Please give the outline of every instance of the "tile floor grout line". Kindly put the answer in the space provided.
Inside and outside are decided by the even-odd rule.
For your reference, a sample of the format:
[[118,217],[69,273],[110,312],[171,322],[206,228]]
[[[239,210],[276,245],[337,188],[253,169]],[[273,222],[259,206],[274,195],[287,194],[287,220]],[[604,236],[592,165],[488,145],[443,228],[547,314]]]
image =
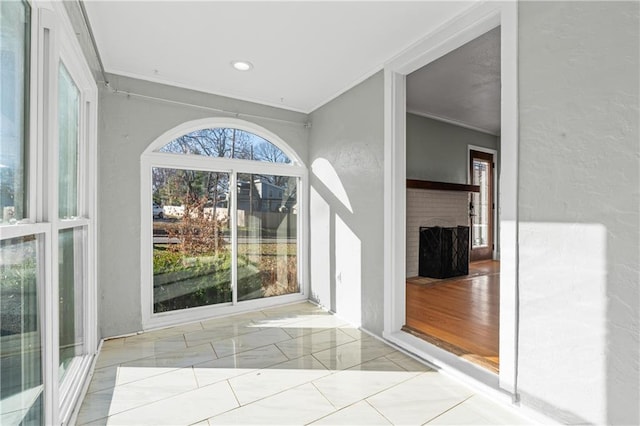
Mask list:
[[197,389],[200,389],[201,387],[197,376],[193,364],[190,368],[193,375],[194,379],[196,383]]
[[[316,384],[312,381],[311,384],[322,396],[325,400],[327,400],[332,407],[334,407],[334,411],[320,418],[314,420],[312,423],[339,411],[341,410],[318,388]],[[327,377],[329,376],[324,376]]]
[[366,399],[362,400],[373,409],[385,419],[390,425],[394,425],[394,423],[389,419],[379,410],[372,404]]
[[[143,377],[137,379],[122,383],[117,383],[117,380],[120,375],[120,369],[123,365],[119,364],[115,367],[117,368],[116,381],[112,387],[103,388],[87,393],[87,395],[114,389],[117,387],[122,386],[129,385],[141,381],[153,378],[157,378],[159,376],[177,371],[187,367],[166,367],[167,371],[163,371],[156,374],[153,374],[149,376]],[[154,367],[157,368],[166,368],[164,367]],[[123,368],[127,368],[125,365]]]
[[[142,377],[137,379],[122,383],[118,383],[118,379],[120,376],[120,370],[123,368],[129,368],[129,366],[121,365],[126,363],[144,360],[153,357],[153,355],[146,358],[142,358],[130,361],[126,361],[122,363],[118,364],[110,365],[106,367],[102,367],[101,369],[111,367],[116,368],[116,379],[113,386],[103,388],[92,391],[86,394],[92,394],[105,391],[116,388],[118,386],[123,386],[164,375],[165,374],[172,373],[178,370],[195,366],[196,364],[188,365],[177,367],[151,367],[154,368],[160,368],[166,370],[158,373],[151,374],[150,376]],[[212,361],[204,361],[197,364],[201,364]]]
[[[380,390],[361,399],[362,400],[366,400],[377,395],[393,388],[402,384],[403,384],[408,381],[416,378],[425,373],[424,371],[423,373],[419,373],[406,378],[394,384],[384,388]],[[352,370],[355,371],[363,371],[361,370]],[[349,371],[347,370],[341,370],[344,371]],[[361,363],[360,365],[365,364]]]
[[[411,372],[422,373],[426,371],[424,371],[418,372],[409,370],[402,365],[392,359],[388,358],[386,358],[386,354],[385,357],[385,358],[389,360],[392,363],[396,365],[402,369],[407,372]],[[433,371],[431,370],[426,370],[429,371]]]
[[459,406],[474,396],[476,394],[473,394],[454,405],[443,411],[437,415],[429,419],[425,422],[421,424],[422,426],[426,425],[436,419]]
[[215,415],[208,418],[211,419],[241,408],[247,407],[251,405],[264,400],[270,398],[288,391],[290,391],[302,386],[309,384],[314,384],[311,381],[302,383],[285,389],[269,395],[265,396],[249,402],[243,405],[240,402],[235,394],[233,387],[229,381],[231,379],[226,379],[239,405],[238,407],[235,407],[228,410]]
[[231,383],[229,378],[224,381],[226,381],[228,386],[231,390],[232,394],[233,394],[236,401],[238,405],[238,407],[234,407],[233,409],[236,409],[243,406],[239,400],[239,399]]
[[[318,418],[306,424],[308,425],[313,423],[344,410],[357,404],[361,402],[365,402],[370,406],[377,412],[386,420],[391,424],[393,424],[389,419],[376,409],[367,399],[371,397],[376,395],[377,393],[367,396],[361,399],[355,401],[349,404],[339,408],[325,396],[321,389],[319,389],[315,383],[311,381],[311,383],[320,393],[335,409],[335,411],[324,416]],[[404,383],[404,381],[391,386],[391,387],[382,390],[378,393],[383,392],[391,388],[400,384]],[[321,378],[316,380],[322,380],[324,377]],[[348,371],[346,370],[340,370],[343,371]]]
[[[293,360],[301,358],[302,357],[295,358],[291,358],[285,354],[283,350],[279,347],[277,343],[276,343],[274,344],[273,344],[278,350],[288,361],[285,361],[282,363],[286,362],[293,361]],[[284,343],[282,342],[277,342],[280,343]],[[279,364],[275,364],[274,366],[277,365]]]
[[220,358],[217,353],[213,344],[213,342],[209,342],[209,344],[216,358],[214,359],[220,359]]
[[[194,347],[206,343],[214,343],[230,339],[236,337],[249,335],[261,332],[266,330],[260,328],[252,329],[253,331],[240,334],[236,334],[232,336],[229,336],[218,339],[214,338],[198,344],[192,346]],[[198,333],[203,331],[210,332],[215,332],[213,333],[220,331],[215,328],[210,328],[212,329],[207,329],[195,331],[191,333],[187,333],[187,334]],[[187,347],[193,347],[189,345],[187,340]],[[186,340],[186,334],[185,338]],[[223,328],[225,327],[220,327]]]
[[[138,409],[144,406],[153,404],[170,399],[192,392],[223,382],[221,381],[213,383],[201,387],[197,387],[196,388],[178,392],[178,393],[149,402],[117,412],[101,418],[91,420],[90,423],[107,418],[107,419],[116,415],[119,415],[123,413]],[[181,370],[188,367],[182,367]],[[198,382],[196,378],[196,386]]]
[[[324,398],[328,400],[331,405],[337,409],[332,413],[330,413],[322,417],[315,419],[312,423],[317,421],[332,414],[336,413],[340,411],[358,403],[364,401],[371,405],[367,400],[367,399],[372,397],[378,394],[386,391],[407,381],[417,377],[423,373],[417,374],[399,382],[367,396],[351,403],[343,407],[339,408],[334,405],[328,398],[317,386],[314,380],[321,380],[332,375],[335,375],[341,372],[348,371],[353,368],[366,363],[372,361],[385,357],[385,355],[379,357],[356,365],[348,369],[338,370],[329,370],[333,373],[311,381],[311,383],[320,393]],[[385,419],[385,420],[389,421],[385,416],[380,413]],[[367,371],[365,370],[351,370],[354,371]],[[392,421],[388,423],[393,424]],[[372,406],[374,409],[376,408]]]
[[[332,375],[336,372],[325,367],[328,374],[314,379],[311,379],[287,388],[266,396],[259,398],[241,406],[246,406],[265,399],[278,395],[284,392],[289,391],[308,384],[313,384],[313,380],[319,380]],[[288,360],[281,363],[274,364],[268,367],[261,368],[253,370],[253,372],[265,370],[290,361],[292,361]],[[233,388],[230,382],[229,385]],[[241,376],[235,376],[236,378]],[[321,363],[323,366],[325,365]],[[230,378],[229,380],[234,378]]]
[[[197,367],[200,366],[200,365],[219,360],[224,360],[231,357],[234,357],[240,354],[245,354],[254,350],[261,349],[265,348],[269,346],[277,346],[275,345],[277,344],[274,343],[260,347],[253,348],[243,351],[227,355],[226,356],[217,358],[213,360],[205,361],[195,364],[193,364],[193,367],[203,368],[207,368],[205,367]],[[253,368],[248,368],[253,371],[254,370],[261,369],[259,368],[251,367]],[[236,368],[238,367],[234,367],[232,368]],[[215,353],[215,348],[214,351]],[[275,364],[270,364],[273,365]]]
[[[96,421],[111,417],[114,415],[119,414],[143,407],[143,406],[155,403],[176,397],[191,392],[211,386],[222,382],[223,380],[218,381],[205,385],[201,387],[195,375],[195,371],[192,369],[197,365],[192,365],[190,366],[178,367],[173,369],[170,371],[161,373],[157,375],[150,376],[146,378],[114,386],[113,390],[114,389],[120,386],[124,386],[135,382],[144,380],[173,372],[187,368],[191,368],[195,378],[196,388],[183,391],[177,393],[163,398],[121,411],[117,413],[108,415],[108,416],[96,419],[91,420],[90,422]],[[244,375],[256,370],[257,369],[253,369],[249,371],[234,377],[238,377]],[[210,362],[209,360],[204,362]],[[225,381],[229,381],[226,378]],[[234,394],[235,397],[235,391]]]
[[[120,366],[120,365],[132,362],[146,360],[151,358],[160,356],[176,352],[181,352],[188,349],[196,348],[199,346],[209,343],[210,342],[205,342],[207,343],[203,343],[189,347],[188,345],[184,348],[181,349],[161,350],[157,353],[150,355],[144,356],[139,358],[129,359],[112,364],[108,364],[103,366],[97,367],[96,370],[109,367],[116,366]],[[97,361],[99,361],[99,357]],[[99,354],[100,355],[103,353]]]

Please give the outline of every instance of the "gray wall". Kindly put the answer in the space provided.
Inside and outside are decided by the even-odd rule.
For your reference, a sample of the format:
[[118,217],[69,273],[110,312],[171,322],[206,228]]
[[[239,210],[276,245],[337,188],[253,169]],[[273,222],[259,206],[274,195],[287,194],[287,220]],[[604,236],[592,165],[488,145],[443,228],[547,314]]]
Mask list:
[[639,334],[639,234],[639,111],[639,2],[519,2],[519,126],[520,130],[519,203],[520,288],[519,385],[523,403],[536,407],[567,422],[585,422],[601,424],[639,424]]
[[466,184],[469,166],[468,161],[468,145],[474,145],[492,149],[499,150],[498,137],[413,114],[407,114],[406,123],[407,178],[443,182]]
[[[103,86],[100,95],[100,111],[98,159],[99,164],[98,205],[100,214],[98,243],[99,257],[99,320],[101,337],[114,336],[141,330],[140,253],[140,157],[149,144],[166,131],[187,121],[218,116],[230,116],[205,109],[114,93]],[[306,163],[307,157],[308,130],[302,125],[309,119],[307,115],[241,101],[119,76],[110,75],[111,86],[117,89],[201,106],[295,122],[293,123],[254,118],[238,117],[262,126],[279,136],[293,148]]]
[[383,163],[384,151],[384,112],[383,73],[380,72],[312,113],[309,154],[311,193],[311,255],[312,295],[317,301],[353,323],[360,324],[366,329],[377,334],[382,334],[383,324],[383,197],[384,176]]

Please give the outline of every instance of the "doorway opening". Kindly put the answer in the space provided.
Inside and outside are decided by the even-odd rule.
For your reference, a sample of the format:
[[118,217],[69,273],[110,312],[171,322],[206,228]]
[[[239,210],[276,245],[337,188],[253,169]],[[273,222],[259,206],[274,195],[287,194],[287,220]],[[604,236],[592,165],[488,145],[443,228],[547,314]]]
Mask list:
[[[386,309],[384,337],[444,369],[449,369],[516,395],[517,342],[517,6],[509,4],[484,4],[473,7],[388,64],[386,68],[387,123],[388,127],[385,157],[387,186],[385,220],[386,251],[385,302]],[[498,71],[497,126],[494,130],[468,120],[469,116],[491,110],[474,101],[462,100],[461,107],[424,113],[411,105],[412,77],[423,68],[427,70],[457,52],[491,35],[499,41],[495,63]],[[468,236],[467,255],[482,262],[469,262],[464,274],[455,276],[419,277],[420,228],[454,229]],[[485,49],[477,49],[471,56],[473,64],[446,65],[431,75],[449,79],[470,68],[486,66],[490,56]],[[431,84],[435,93],[424,98],[444,106],[458,100],[456,90],[467,82],[456,80],[449,84]],[[422,122],[423,131],[429,121],[430,131],[421,134],[439,135],[440,145],[428,148],[425,137],[416,137],[415,122]],[[452,326],[448,335],[426,337],[432,330],[417,330],[415,318],[430,326]],[[478,346],[473,337],[482,337],[493,345],[491,352],[465,346]],[[461,141],[455,145],[445,127],[455,127]],[[472,95],[487,82],[480,78],[466,93]],[[430,215],[417,223],[412,209]],[[471,150],[492,153],[494,158],[472,154]],[[465,257],[456,252],[447,258],[459,261]],[[441,244],[448,249],[460,247],[459,243]],[[485,137],[493,140],[492,145],[477,141]],[[478,170],[477,177],[473,174],[474,156]],[[443,160],[442,155],[458,158],[454,161]],[[482,218],[475,218],[477,209],[482,209]],[[493,189],[488,185],[494,176],[496,180]],[[416,161],[422,174],[416,174]],[[416,289],[434,294],[420,294]],[[419,204],[427,198],[426,207]],[[414,181],[422,181],[417,189]]]
[[406,318],[403,330],[453,354],[495,373],[499,372],[499,260],[494,254],[494,213],[496,209],[494,192],[495,158],[500,149],[500,27],[496,27],[408,75],[406,82],[407,118],[406,122],[407,176],[406,209]]

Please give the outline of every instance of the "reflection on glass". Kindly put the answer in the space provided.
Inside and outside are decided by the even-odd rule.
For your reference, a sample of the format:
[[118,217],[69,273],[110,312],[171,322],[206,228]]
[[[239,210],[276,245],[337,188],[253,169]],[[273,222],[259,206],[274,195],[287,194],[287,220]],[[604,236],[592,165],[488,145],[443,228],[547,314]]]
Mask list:
[[35,236],[23,237],[0,241],[0,408],[0,424],[42,424],[42,384],[41,367],[42,351],[39,327],[38,286],[38,263],[37,240]]
[[84,279],[82,246],[84,232],[82,228],[74,229],[66,229],[59,232],[58,272],[59,276],[59,375],[60,381],[62,381],[72,360],[76,357],[83,355],[84,350],[83,319],[83,283]]
[[79,91],[63,64],[60,64],[59,70],[58,103],[59,147],[59,217],[64,219],[78,216],[78,147],[79,125]]
[[212,129],[202,129],[182,136],[172,141],[160,149],[159,152],[178,154],[187,154],[226,158],[242,159],[266,162],[291,164],[291,160],[276,146],[259,136],[239,129],[223,128],[214,128]]
[[490,164],[486,161],[473,159],[473,176],[472,185],[480,185],[480,193],[472,193],[472,199],[475,216],[472,216],[472,247],[486,247],[489,243],[488,234],[489,222],[489,176],[488,176]]
[[297,178],[281,176],[249,174],[238,174],[237,192],[238,256],[238,300],[248,300],[299,292],[297,274]]
[[153,265],[154,279],[153,300],[155,313],[228,302],[232,302],[231,273],[231,256],[228,196],[230,175],[226,173],[160,168],[152,168],[153,204],[162,209],[162,215],[153,213]]
[[30,8],[26,2],[8,1],[0,1],[0,193],[0,225],[10,224],[25,217],[26,199],[26,132],[28,120],[28,79],[24,77],[29,75],[29,36]]

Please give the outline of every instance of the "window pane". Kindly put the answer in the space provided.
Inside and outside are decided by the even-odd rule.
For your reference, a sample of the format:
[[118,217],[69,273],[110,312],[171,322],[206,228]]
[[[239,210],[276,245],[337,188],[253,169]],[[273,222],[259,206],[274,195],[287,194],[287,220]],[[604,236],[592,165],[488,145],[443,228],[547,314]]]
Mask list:
[[11,1],[0,1],[0,225],[11,223],[26,216],[26,182],[27,172],[26,149],[28,114],[29,36],[30,9],[26,3]]
[[153,239],[154,309],[155,313],[228,302],[232,301],[231,276],[231,255],[228,200],[229,174],[225,173],[159,168],[152,169],[153,204]]
[[297,178],[280,176],[248,174],[238,174],[237,198],[238,208],[237,216],[238,232],[238,300],[247,300],[299,292],[297,276]]
[[70,218],[78,216],[78,146],[79,124],[79,91],[63,64],[60,64],[59,71],[58,119],[59,131],[59,218]]
[[223,128],[198,130],[178,138],[161,148],[158,152],[177,154],[185,154],[200,155],[212,157],[242,159],[276,163],[290,164],[291,160],[276,146],[264,139],[256,135],[239,129]]
[[473,159],[473,177],[472,184],[480,186],[480,193],[472,193],[472,196],[475,216],[472,216],[472,247],[484,247],[488,246],[488,240],[489,216],[490,212],[489,205],[489,185],[488,176],[490,165],[487,161]]
[[34,235],[0,241],[0,408],[0,424],[42,424],[42,383],[41,368],[42,350],[39,326],[40,324],[38,298],[38,275],[39,267],[37,245],[37,240]]
[[63,229],[59,234],[58,270],[59,278],[59,361],[60,365],[59,375],[60,381],[62,381],[72,360],[76,357],[84,354],[83,311],[84,258],[83,254],[84,228]]

